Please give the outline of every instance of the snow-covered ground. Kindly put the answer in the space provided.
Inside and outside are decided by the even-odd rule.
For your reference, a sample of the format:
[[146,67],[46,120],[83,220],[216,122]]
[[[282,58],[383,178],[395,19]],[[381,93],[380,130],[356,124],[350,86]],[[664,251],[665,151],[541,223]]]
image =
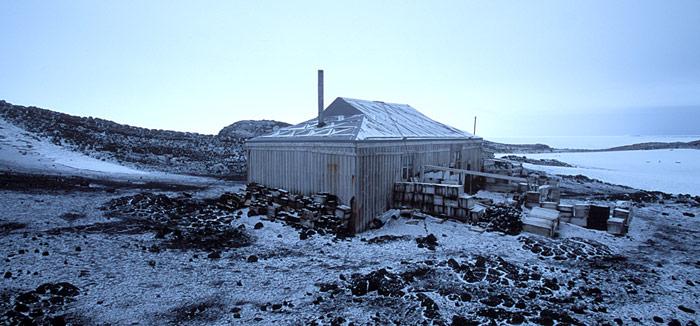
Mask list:
[[215,179],[174,174],[156,171],[144,171],[114,162],[100,160],[52,143],[10,123],[0,118],[0,172],[11,172],[52,175],[76,176],[102,179],[123,180],[141,182],[154,181],[202,184],[207,185],[220,182]]
[[0,118],[0,166],[36,169],[40,171],[52,170],[70,172],[68,171],[82,170],[94,172],[136,174],[147,174],[147,172],[141,171],[111,162],[102,161],[58,146],[36,136]]
[[605,149],[620,146],[651,142],[688,142],[700,139],[700,135],[679,135],[675,136],[669,135],[629,135],[627,136],[524,136],[502,137],[486,137],[486,139],[491,141],[508,144],[545,144],[555,148],[584,149]]
[[[243,225],[255,239],[251,246],[223,251],[220,259],[208,259],[206,251],[163,249],[158,252],[147,249],[162,242],[150,231],[112,232],[86,229],[70,231],[66,227],[119,221],[103,217],[98,207],[106,201],[130,193],[110,194],[101,193],[37,194],[2,192],[3,222],[25,223],[24,227],[0,235],[0,255],[6,258],[1,272],[12,272],[13,276],[0,281],[5,293],[20,293],[46,282],[69,282],[80,288],[80,295],[63,308],[70,318],[88,324],[161,324],[224,325],[235,323],[250,325],[330,323],[339,318],[359,324],[384,324],[396,320],[408,325],[430,320],[449,323],[454,316],[462,315],[481,320],[489,319],[476,313],[521,311],[529,321],[539,316],[526,314],[544,304],[567,310],[570,305],[583,305],[582,312],[567,313],[586,324],[611,323],[617,317],[626,324],[636,319],[642,324],[651,324],[655,315],[667,322],[675,318],[684,323],[696,319],[696,315],[679,310],[678,305],[699,310],[700,261],[692,255],[700,233],[700,220],[683,216],[683,212],[699,210],[679,205],[667,206],[655,204],[640,208],[627,237],[619,237],[566,224],[561,227],[561,239],[553,240],[527,235],[531,239],[554,245],[565,243],[582,244],[580,238],[595,240],[626,260],[606,268],[592,267],[596,260],[552,260],[525,249],[520,237],[487,232],[461,223],[428,217],[424,220],[392,219],[381,229],[367,232],[348,240],[336,240],[331,236],[316,235],[307,240],[300,240],[298,231],[280,222],[271,222],[260,216],[247,216],[246,209],[234,225]],[[356,297],[345,288],[352,273],[366,274],[382,268],[396,275],[417,269],[429,272],[404,285],[405,296],[393,297],[370,293]],[[526,280],[524,289],[511,282],[465,282],[449,260],[471,265],[478,256],[485,256],[489,274],[502,267],[541,274],[543,282],[554,278],[562,288],[553,292],[541,287],[540,281]],[[510,297],[517,301],[530,296],[524,308],[514,308],[506,302],[492,309],[483,301],[491,294]],[[603,291],[602,301],[594,303],[584,295],[575,302],[566,301],[572,293],[594,288]],[[429,234],[436,235],[438,244],[434,251],[418,247],[415,240]],[[412,299],[421,295],[437,304],[438,317],[430,317],[427,308],[430,304]],[[69,221],[58,216],[67,212],[85,214],[81,219]],[[453,291],[467,291],[470,300],[449,299]],[[320,291],[322,283],[340,285],[339,291]],[[373,243],[368,240],[393,235],[393,240]],[[255,263],[247,260],[252,254],[260,258]],[[584,244],[585,251],[594,249]],[[264,227],[254,228],[261,221]]]
[[[640,189],[661,191],[669,193],[700,195],[700,150],[686,149],[666,149],[662,150],[649,150],[602,152],[557,153],[525,154],[528,158],[539,159],[554,159],[577,166],[572,168],[564,167],[523,164],[526,168],[545,171],[552,174],[573,175],[579,174],[611,183],[629,186]],[[498,154],[502,156],[507,154]]]

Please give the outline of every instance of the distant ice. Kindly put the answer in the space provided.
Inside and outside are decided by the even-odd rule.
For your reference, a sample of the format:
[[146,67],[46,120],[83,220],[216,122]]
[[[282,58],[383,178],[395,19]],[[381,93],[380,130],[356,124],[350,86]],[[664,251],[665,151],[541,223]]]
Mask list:
[[627,136],[528,136],[506,137],[486,137],[487,140],[501,143],[512,144],[545,144],[555,148],[588,149],[605,149],[620,146],[651,142],[687,142],[700,140],[700,135],[654,135],[652,136],[631,135]]
[[581,174],[586,176],[615,184],[619,184],[646,190],[656,190],[671,193],[686,193],[694,195],[700,195],[700,150],[686,149],[665,149],[659,150],[565,153],[524,154],[529,158],[540,159],[556,159],[577,166],[573,168],[523,164],[527,168],[546,171],[555,174],[572,175]]

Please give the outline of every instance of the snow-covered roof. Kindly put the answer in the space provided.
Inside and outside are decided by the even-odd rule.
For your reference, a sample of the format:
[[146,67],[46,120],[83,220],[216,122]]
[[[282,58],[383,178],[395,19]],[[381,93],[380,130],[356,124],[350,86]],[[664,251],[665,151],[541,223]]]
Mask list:
[[251,139],[251,141],[293,140],[343,140],[355,141],[370,140],[435,139],[464,139],[477,138],[471,134],[450,126],[432,120],[409,105],[338,97],[324,111],[324,126],[318,127],[317,118],[295,125],[279,129],[273,133]]

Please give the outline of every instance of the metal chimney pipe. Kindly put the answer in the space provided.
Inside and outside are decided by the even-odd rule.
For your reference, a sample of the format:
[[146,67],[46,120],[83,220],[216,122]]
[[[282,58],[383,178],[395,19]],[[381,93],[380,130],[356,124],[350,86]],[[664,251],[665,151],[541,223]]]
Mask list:
[[323,70],[318,70],[318,122],[317,127],[322,127],[325,125],[323,117],[324,103],[324,97],[323,93],[324,89],[323,80]]

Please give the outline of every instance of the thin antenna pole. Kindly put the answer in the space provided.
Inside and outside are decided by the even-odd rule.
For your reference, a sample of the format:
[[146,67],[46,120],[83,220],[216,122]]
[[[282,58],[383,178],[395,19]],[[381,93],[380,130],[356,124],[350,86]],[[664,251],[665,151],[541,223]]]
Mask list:
[[476,128],[477,118],[475,115],[474,120],[473,134],[476,135]]

